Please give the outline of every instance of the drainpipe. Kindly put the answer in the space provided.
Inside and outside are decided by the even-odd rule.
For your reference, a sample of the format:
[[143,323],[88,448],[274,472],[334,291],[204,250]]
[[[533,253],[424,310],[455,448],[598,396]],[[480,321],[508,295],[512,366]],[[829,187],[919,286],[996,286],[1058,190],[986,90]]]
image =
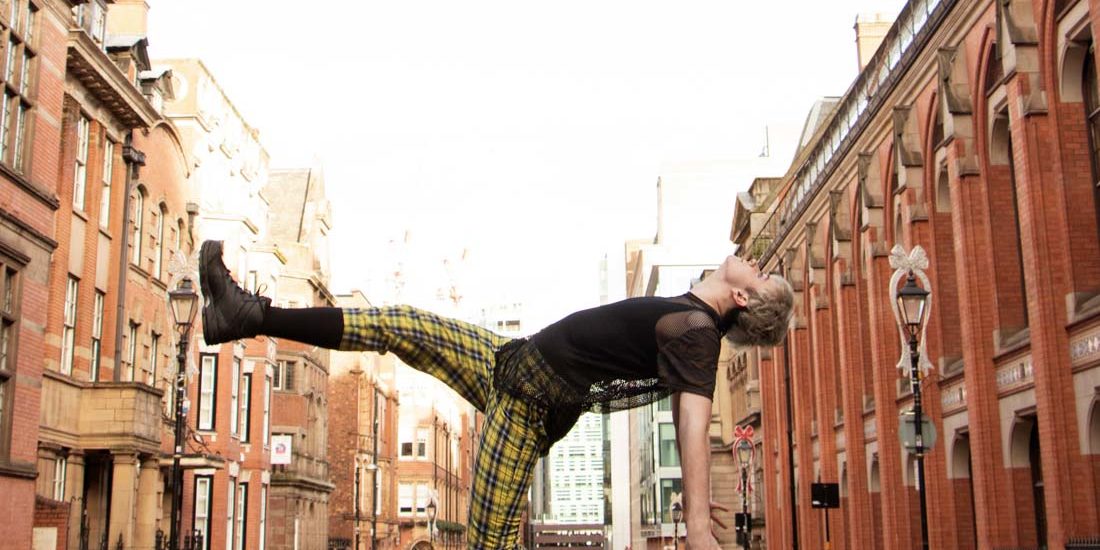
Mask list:
[[114,359],[113,382],[121,382],[122,338],[125,314],[125,295],[129,257],[127,250],[129,243],[129,233],[132,186],[139,176],[140,167],[145,165],[145,154],[133,146],[133,131],[129,130],[126,135],[122,155],[126,167],[125,190],[122,212],[121,241],[117,290],[116,325]]

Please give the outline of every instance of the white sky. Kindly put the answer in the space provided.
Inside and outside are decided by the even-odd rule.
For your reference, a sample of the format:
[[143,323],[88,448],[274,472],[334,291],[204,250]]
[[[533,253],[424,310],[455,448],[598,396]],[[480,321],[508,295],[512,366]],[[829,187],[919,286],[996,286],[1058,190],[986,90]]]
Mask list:
[[[765,125],[770,128],[772,155],[784,170],[808,110],[820,95],[842,95],[857,74],[853,25],[857,13],[882,12],[895,16],[906,0],[757,1],[418,1],[149,0],[150,56],[202,58],[248,123],[257,128],[275,167],[306,166],[316,157],[323,165],[336,225],[332,238],[333,288],[376,290],[393,264],[392,241],[410,230],[413,254],[421,258],[408,277],[429,287],[444,279],[441,260],[469,249],[463,293],[482,304],[521,299],[535,315],[548,321],[575,309],[591,306],[598,295],[598,258],[605,252],[620,254],[624,240],[655,235],[655,183],[666,162],[756,157],[762,149]],[[732,213],[732,203],[707,216]],[[729,182],[743,190],[750,180]]]

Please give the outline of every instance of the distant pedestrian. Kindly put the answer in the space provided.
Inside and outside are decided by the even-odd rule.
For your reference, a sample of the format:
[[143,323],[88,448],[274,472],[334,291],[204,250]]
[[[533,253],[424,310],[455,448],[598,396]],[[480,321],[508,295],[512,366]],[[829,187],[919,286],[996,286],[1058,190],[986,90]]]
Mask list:
[[348,309],[323,307],[286,309],[271,306],[270,298],[246,292],[233,280],[222,260],[222,242],[206,241],[200,252],[200,281],[204,298],[203,327],[205,343],[214,344],[261,335],[289,339],[334,350],[392,352],[407,364],[444,382],[487,416],[475,466],[467,535],[469,549],[517,548],[523,503],[536,461],[564,436],[584,411],[609,412],[648,404],[671,395],[672,411],[682,463],[685,516],[688,546],[694,550],[718,548],[712,529],[713,509],[726,509],[710,500],[709,425],[722,335],[737,345],[777,345],[785,336],[793,305],[793,289],[784,278],[761,272],[753,263],[731,256],[686,294],[672,298],[654,297],[634,298],[574,313],[527,338],[508,338],[474,325],[407,306]]

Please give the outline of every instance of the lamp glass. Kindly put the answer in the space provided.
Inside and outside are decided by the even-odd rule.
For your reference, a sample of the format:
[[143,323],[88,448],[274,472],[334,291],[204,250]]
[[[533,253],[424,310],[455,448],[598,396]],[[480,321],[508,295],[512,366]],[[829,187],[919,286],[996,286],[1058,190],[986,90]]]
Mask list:
[[430,522],[434,522],[435,520],[437,508],[434,499],[426,505],[426,509],[428,517]]
[[897,295],[897,305],[906,326],[912,333],[918,332],[925,319],[926,305],[929,292],[916,284],[915,278],[911,273],[905,284],[899,291]]
[[183,278],[180,282],[176,289],[169,292],[170,303],[174,320],[178,328],[183,329],[190,327],[194,320],[198,307],[198,295],[195,291],[193,281],[189,278]]
[[737,455],[740,465],[744,468],[748,467],[750,461],[751,461],[753,450],[751,444],[746,444],[738,443],[737,450]]
[[680,523],[682,519],[682,513],[683,515],[682,506],[678,501],[672,503],[671,508],[671,516],[674,523]]

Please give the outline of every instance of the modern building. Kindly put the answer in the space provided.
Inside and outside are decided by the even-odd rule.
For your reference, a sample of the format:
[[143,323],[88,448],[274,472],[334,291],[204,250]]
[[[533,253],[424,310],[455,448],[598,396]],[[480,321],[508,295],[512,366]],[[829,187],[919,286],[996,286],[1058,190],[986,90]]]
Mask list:
[[[335,488],[329,500],[329,531],[328,548],[366,550],[398,548],[399,534],[397,511],[397,429],[399,413],[396,386],[396,364],[393,354],[380,355],[374,352],[333,352],[329,380],[329,406],[328,441],[331,478]],[[362,293],[357,291],[350,294],[336,296],[338,306],[347,308],[366,307],[371,304]]]
[[[772,201],[765,201],[766,221],[752,229],[743,250],[793,282],[797,309],[785,344],[747,355],[747,368],[760,374],[768,545],[819,549],[828,535],[836,548],[919,548],[924,518],[932,548],[1062,548],[1075,539],[1100,536],[1100,477],[1096,467],[1100,449],[1100,225],[1098,101],[1097,61],[1093,51],[1095,13],[1087,2],[1059,0],[1050,2],[931,0],[907,3],[862,72],[795,158]],[[933,369],[921,380],[923,403],[938,436],[924,459],[925,495],[919,493],[917,459],[899,440],[899,416],[913,405],[913,391],[899,362],[902,342],[890,298],[892,248],[908,251],[919,244],[926,252],[932,302],[922,350]],[[810,508],[809,486],[815,481],[839,483],[841,503],[826,534],[822,511]]]

